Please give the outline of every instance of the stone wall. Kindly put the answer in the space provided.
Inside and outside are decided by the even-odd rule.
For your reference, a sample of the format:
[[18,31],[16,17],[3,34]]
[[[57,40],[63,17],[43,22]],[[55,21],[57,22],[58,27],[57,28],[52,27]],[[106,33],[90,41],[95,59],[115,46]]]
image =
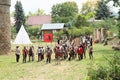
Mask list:
[[0,0],[0,55],[3,54],[8,54],[11,48],[11,36],[10,23],[10,0]]
[[97,40],[101,42],[102,41],[106,39],[108,35],[107,34],[107,30],[104,28],[100,28],[102,29],[94,29],[94,40]]

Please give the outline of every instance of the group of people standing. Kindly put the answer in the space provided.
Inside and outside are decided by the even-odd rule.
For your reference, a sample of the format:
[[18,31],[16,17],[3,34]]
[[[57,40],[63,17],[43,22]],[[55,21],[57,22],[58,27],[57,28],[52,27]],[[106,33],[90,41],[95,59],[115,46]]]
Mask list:
[[[43,46],[39,46],[36,52],[36,53],[38,56],[38,62],[43,60],[44,59],[44,55],[46,52],[46,59],[47,57],[46,62],[46,63],[50,63],[51,62],[51,58],[52,50],[48,45],[45,50],[44,50]],[[35,53],[34,46],[30,46],[30,47],[28,50],[26,47],[25,45],[22,50],[23,61],[22,59],[23,63],[26,63],[27,59],[27,55],[29,59],[28,61],[31,62],[29,61],[34,61],[35,57]],[[16,62],[19,62],[20,56],[20,51],[19,46],[16,46],[15,54],[16,56]]]
[[[22,50],[23,62],[24,63],[26,63],[27,56],[28,54],[29,59],[29,63],[31,60],[31,58],[33,62],[34,60],[34,50],[33,52],[34,48],[33,46],[30,46],[29,51],[26,47],[25,45]],[[16,46],[16,51],[15,52],[16,58],[16,62],[19,62],[20,56],[20,51],[19,46]]]
[[[93,59],[93,52],[92,48],[93,50],[92,43],[92,37],[89,37],[89,39],[85,38],[87,37],[82,37],[82,40],[80,44],[79,45],[79,46],[74,45],[75,41],[74,43],[69,45],[61,43],[59,43],[56,45],[55,46],[53,49],[49,46],[48,45],[44,48],[43,46],[38,46],[38,48],[36,52],[36,53],[38,57],[38,62],[44,60],[45,58],[44,56],[46,55],[46,63],[50,63],[51,61],[51,57],[52,53],[54,53],[54,57],[56,61],[56,64],[59,64],[61,59],[65,59],[63,60],[68,59],[70,61],[71,59],[75,59],[78,55],[78,60],[83,60],[81,59],[86,58],[86,51],[88,47],[89,57],[91,59]],[[28,61],[32,61],[30,60],[34,61],[35,57],[35,53],[34,46],[30,46],[30,48],[28,49],[24,46],[22,50],[23,59],[23,63],[26,63],[27,55],[29,59]],[[20,57],[20,53],[19,46],[16,46],[16,62],[19,62]]]

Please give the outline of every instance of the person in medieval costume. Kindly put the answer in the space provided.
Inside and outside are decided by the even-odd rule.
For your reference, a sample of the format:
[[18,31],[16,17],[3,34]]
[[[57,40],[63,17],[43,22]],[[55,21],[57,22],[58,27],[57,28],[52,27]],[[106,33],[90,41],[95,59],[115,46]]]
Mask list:
[[19,46],[16,46],[15,54],[16,56],[16,62],[19,62],[20,57],[20,53]]
[[47,57],[46,62],[46,63],[50,63],[51,61],[52,50],[51,49],[48,45],[45,51],[46,53],[46,59]]
[[23,59],[23,63],[27,63],[26,62],[28,51],[27,49],[24,45],[24,48],[22,50]]
[[31,57],[33,62],[34,60],[34,55],[33,46],[30,46],[29,53],[28,52],[29,59],[29,63],[31,59]]
[[91,45],[89,48],[89,58],[93,60],[93,49]]
[[41,49],[42,47],[42,51],[41,54],[42,52],[41,56],[41,60],[45,59],[44,58],[44,49],[42,45]]
[[81,60],[83,59],[83,48],[81,44],[80,43],[80,47],[79,45],[77,51],[78,55],[78,59]]
[[73,45],[70,49],[69,57],[68,59],[70,62],[70,60],[75,58],[75,52],[74,47]]
[[92,35],[90,35],[90,40],[89,38],[90,42],[90,46],[94,45],[91,43],[93,42]]
[[37,50],[38,58],[38,63],[41,59],[42,61],[42,47],[40,45]]
[[61,55],[60,51],[60,47],[58,46],[56,46],[55,51],[55,55],[56,63],[54,64],[60,64],[60,55],[61,57],[60,53]]

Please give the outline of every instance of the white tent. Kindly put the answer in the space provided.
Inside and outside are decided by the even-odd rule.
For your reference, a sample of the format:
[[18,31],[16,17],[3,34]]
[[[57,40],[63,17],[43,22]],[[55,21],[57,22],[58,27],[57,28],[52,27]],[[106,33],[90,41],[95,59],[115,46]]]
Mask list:
[[25,29],[24,30],[24,26],[22,25],[19,31],[13,44],[32,44],[28,35]]

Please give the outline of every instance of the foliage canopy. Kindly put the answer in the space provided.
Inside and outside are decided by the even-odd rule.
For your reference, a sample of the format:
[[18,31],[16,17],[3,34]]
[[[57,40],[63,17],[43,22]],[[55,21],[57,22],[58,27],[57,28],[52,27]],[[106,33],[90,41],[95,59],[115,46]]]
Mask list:
[[74,2],[64,2],[66,3],[57,4],[52,6],[52,13],[51,11],[52,15],[52,22],[66,23],[73,20],[75,15],[78,13],[78,7],[76,3]]
[[103,0],[102,0],[98,2],[98,5],[96,11],[96,15],[97,19],[105,19],[110,17],[110,12],[109,7],[105,4],[107,4],[107,2]]

